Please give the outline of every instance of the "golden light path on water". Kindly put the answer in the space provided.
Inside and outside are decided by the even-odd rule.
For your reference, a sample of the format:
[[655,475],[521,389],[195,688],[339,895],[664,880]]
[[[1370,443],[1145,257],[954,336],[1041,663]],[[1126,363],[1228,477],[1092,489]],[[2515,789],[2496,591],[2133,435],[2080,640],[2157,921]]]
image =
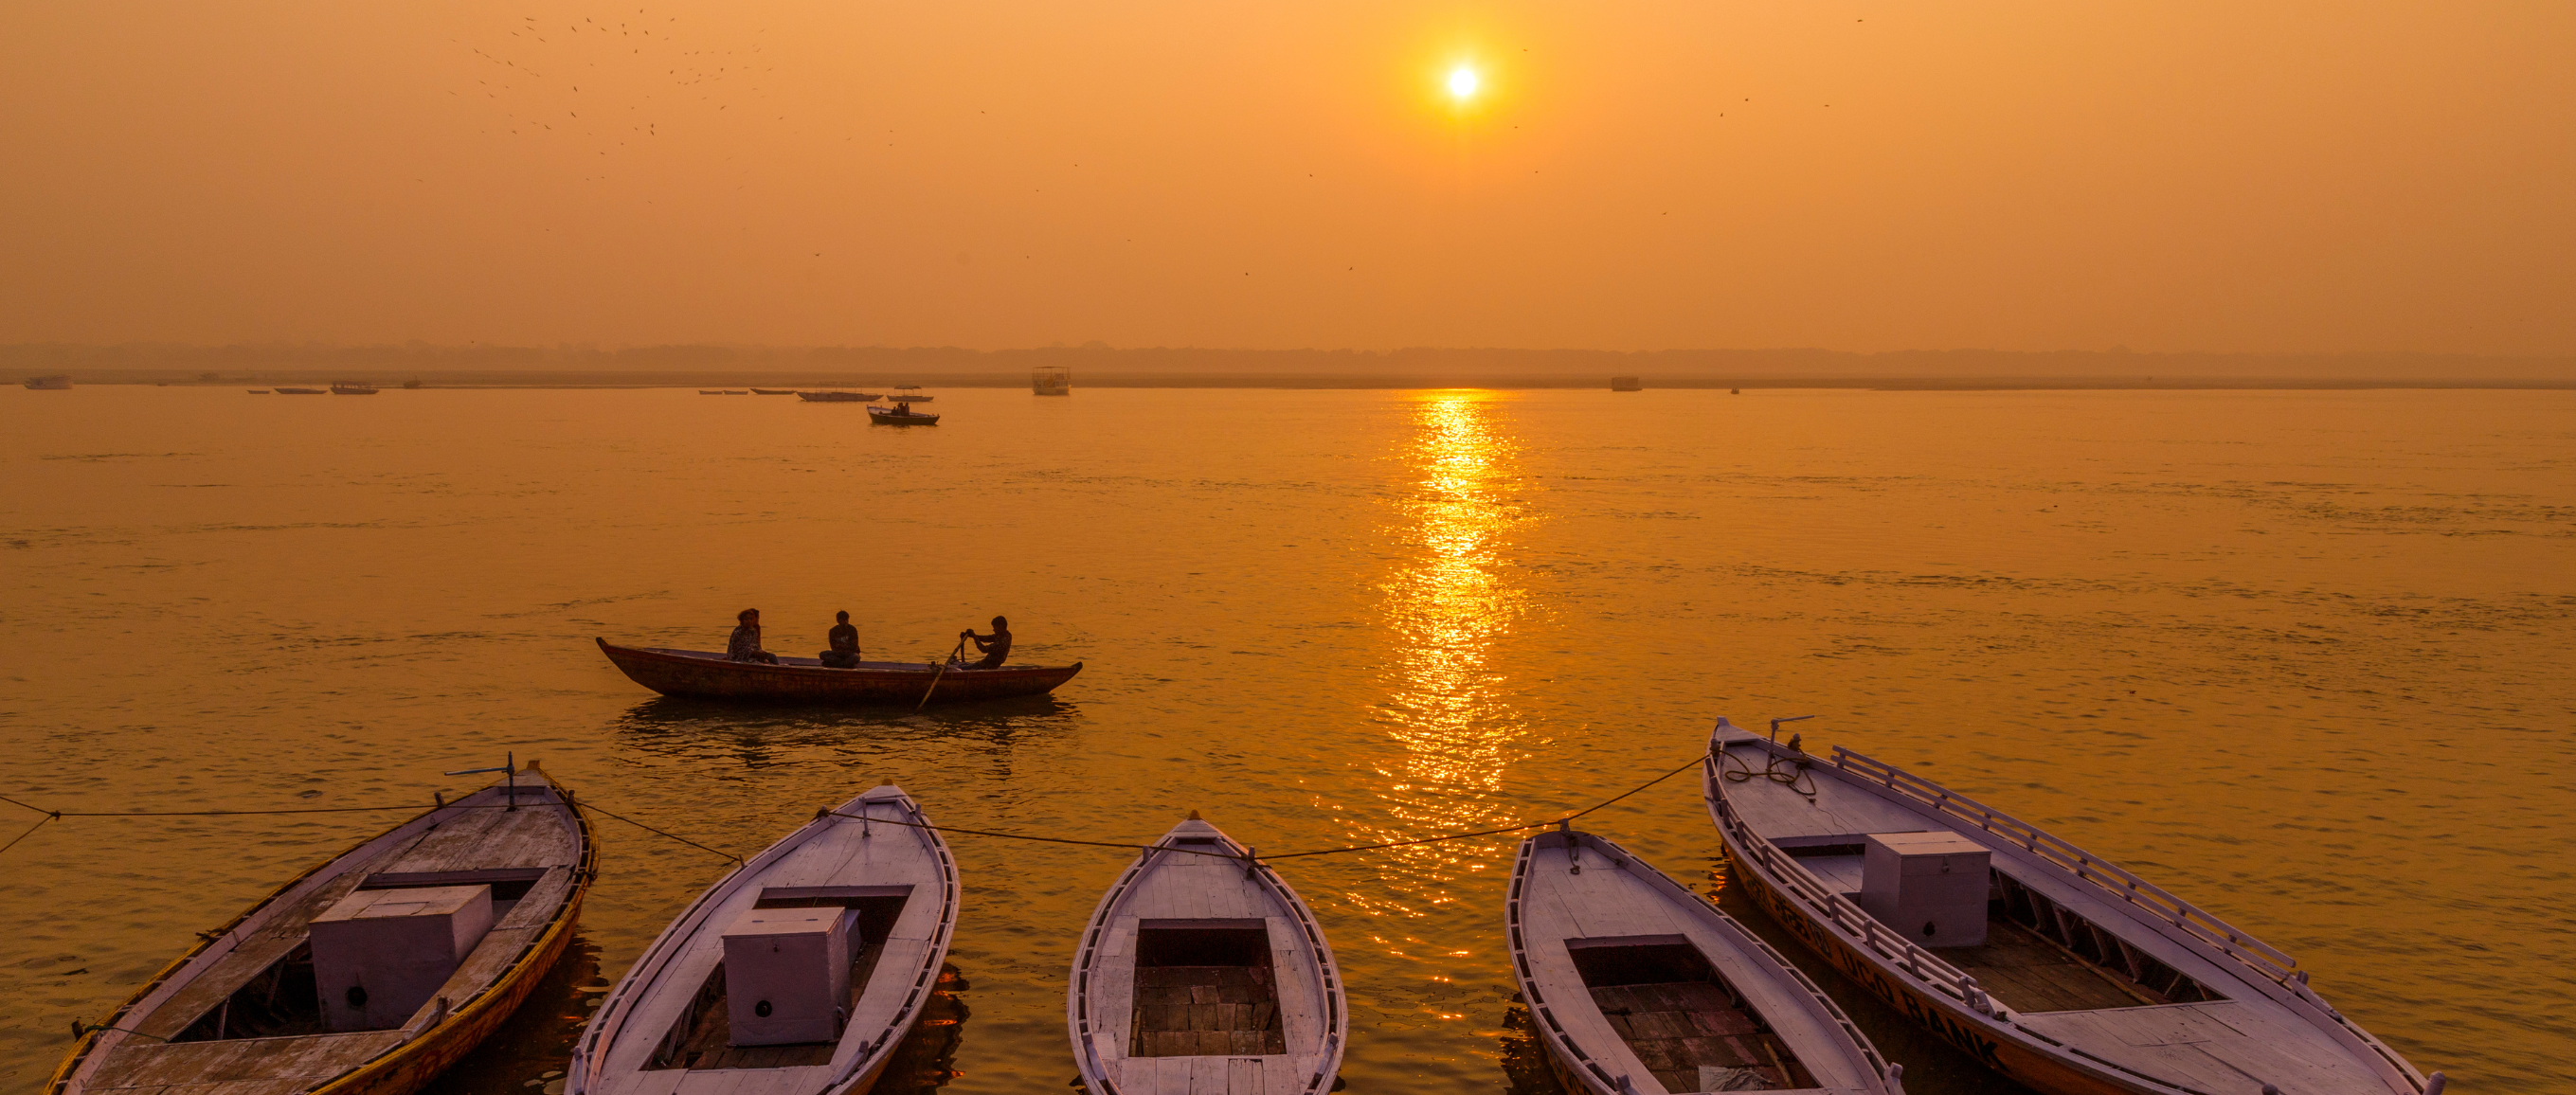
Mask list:
[[[1478,391],[1424,392],[1410,410],[1412,429],[1398,456],[1413,472],[1411,493],[1395,499],[1383,538],[1410,555],[1382,585],[1382,632],[1391,644],[1379,672],[1386,692],[1374,715],[1394,749],[1375,760],[1380,815],[1352,818],[1354,842],[1399,841],[1517,821],[1501,794],[1528,724],[1509,702],[1506,676],[1495,666],[1494,647],[1530,609],[1529,593],[1511,580],[1508,554],[1516,531],[1531,519],[1520,507],[1518,449],[1508,432],[1510,395]],[[1483,885],[1484,872],[1508,862],[1513,837],[1499,836],[1395,848],[1381,858],[1376,887],[1346,894],[1346,901],[1372,913],[1406,918],[1451,901],[1452,885]]]

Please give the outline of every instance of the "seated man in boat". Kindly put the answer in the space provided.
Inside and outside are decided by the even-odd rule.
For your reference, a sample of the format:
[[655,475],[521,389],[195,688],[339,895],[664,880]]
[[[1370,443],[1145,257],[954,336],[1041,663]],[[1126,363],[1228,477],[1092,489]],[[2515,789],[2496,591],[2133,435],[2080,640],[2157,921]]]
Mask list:
[[961,633],[961,638],[972,641],[985,656],[979,661],[963,668],[984,669],[998,668],[1004,663],[1012,643],[1012,635],[1008,630],[1006,617],[996,615],[991,622],[993,633],[989,635],[978,635],[970,629]]
[[761,648],[759,614],[757,609],[746,609],[738,613],[738,626],[732,631],[727,648],[728,661],[777,664],[777,658]]
[[818,659],[824,667],[851,669],[859,668],[861,657],[857,630],[849,621],[849,614],[845,611],[836,612],[836,625],[827,632],[828,649],[818,653]]

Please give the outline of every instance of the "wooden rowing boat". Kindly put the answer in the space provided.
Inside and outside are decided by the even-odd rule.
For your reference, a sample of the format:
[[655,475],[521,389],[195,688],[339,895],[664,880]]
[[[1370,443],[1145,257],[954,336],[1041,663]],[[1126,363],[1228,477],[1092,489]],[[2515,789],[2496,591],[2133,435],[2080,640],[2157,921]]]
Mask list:
[[958,873],[948,850],[912,799],[889,781],[816,818],[713,884],[669,925],[612,989],[576,1047],[565,1089],[574,1095],[864,1095],[930,1003],[955,927],[959,903]]
[[[564,952],[596,864],[596,837],[571,796],[531,764],[501,783],[424,813],[333,857],[258,902],[159,974],[101,1024],[81,1036],[47,1088],[50,1095],[145,1095],[201,1091],[237,1095],[400,1095],[417,1091],[489,1035],[520,1005]],[[461,963],[421,963],[417,932],[425,928],[464,950]]]
[[1068,992],[1068,1024],[1081,1079],[1093,1095],[1320,1095],[1333,1087],[1347,1039],[1347,1005],[1330,946],[1306,905],[1269,866],[1194,813],[1139,856],[1105,894],[1082,937]]
[[618,646],[599,639],[599,648],[628,678],[663,695],[744,702],[863,705],[939,703],[1043,695],[1073,678],[1084,666],[1005,666],[993,669],[949,667],[943,672],[936,663],[868,661],[854,669],[824,668],[817,659],[780,656],[778,665],[730,661],[720,652]]
[[1729,877],[1841,972],[1988,1066],[2039,1091],[2064,1095],[2214,1095],[2275,1089],[2282,1095],[2440,1092],[2440,1073],[2427,1077],[2316,994],[2294,960],[2118,866],[1911,773],[1838,747],[1829,761],[1718,720],[1704,765],[1704,795],[1734,865]]
[[907,403],[898,403],[891,407],[879,407],[873,406],[866,408],[872,424],[895,425],[936,425],[940,419],[939,415],[913,411]]
[[1858,1095],[1897,1095],[1902,1070],[1886,1062],[1843,1012],[1810,980],[1740,924],[1661,872],[1597,835],[1561,830],[1524,839],[1514,865],[1505,913],[1514,973],[1553,1068],[1570,1090],[1597,1095],[1670,1095],[1683,1092],[1821,1089]]

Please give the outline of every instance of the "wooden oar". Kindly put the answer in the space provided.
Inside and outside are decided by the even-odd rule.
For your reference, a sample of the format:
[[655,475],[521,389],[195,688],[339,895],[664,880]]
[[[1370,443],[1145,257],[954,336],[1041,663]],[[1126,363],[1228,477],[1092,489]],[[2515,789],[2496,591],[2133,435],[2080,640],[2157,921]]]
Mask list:
[[942,664],[939,668],[921,700],[916,706],[917,712],[923,709],[947,667],[961,657],[965,639],[961,637],[948,662]]

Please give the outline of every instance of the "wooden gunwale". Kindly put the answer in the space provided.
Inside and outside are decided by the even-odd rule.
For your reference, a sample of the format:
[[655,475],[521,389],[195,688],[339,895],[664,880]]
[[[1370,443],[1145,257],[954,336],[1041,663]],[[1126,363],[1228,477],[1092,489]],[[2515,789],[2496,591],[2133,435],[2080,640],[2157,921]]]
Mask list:
[[[1104,894],[1083,932],[1068,989],[1068,1026],[1082,1080],[1094,1095],[1126,1095],[1108,1075],[1096,1053],[1094,1017],[1090,1012],[1091,982],[1101,945],[1134,886],[1167,854],[1198,856],[1205,852],[1176,850],[1177,832],[1168,832],[1127,867]],[[1239,862],[1249,860],[1262,887],[1294,917],[1309,957],[1315,961],[1323,990],[1324,1032],[1316,1072],[1300,1080],[1297,1092],[1318,1095],[1334,1081],[1347,1046],[1347,1021],[1342,980],[1331,949],[1307,905],[1267,862],[1259,860],[1252,850],[1219,831],[1214,836],[1232,855],[1217,856]]]
[[[1537,983],[1524,930],[1522,899],[1539,846],[1536,838],[1521,841],[1507,893],[1506,914],[1507,940],[1517,983],[1532,1014],[1532,1027],[1546,1043],[1552,1068],[1567,1085],[1598,1095],[1618,1095],[1617,1082],[1551,1013],[1558,1004],[1545,999]],[[1609,839],[1588,833],[1580,834],[1646,871],[1650,884],[1697,912],[1704,911],[1715,926],[1740,948],[1768,961],[1822,1013],[1858,1052],[1869,1071],[1870,1092],[1901,1094],[1901,1088],[1887,1078],[1891,1065],[1849,1017],[1810,977],[1729,915],[1713,907],[1668,876]]]
[[1944,815],[1957,816],[2006,841],[1996,852],[2019,867],[2050,873],[2157,914],[2131,920],[2221,967],[2261,975],[2231,979],[2308,1019],[2317,1031],[2376,1057],[2383,1082],[2401,1081],[2421,1093],[2427,1081],[2413,1066],[2323,1001],[2292,968],[2296,961],[2109,861],[1922,778],[1838,746],[1830,764],[1720,720],[1702,762],[1704,800],[1743,882],[1767,911],[1846,974],[1938,1035],[1994,1068],[2042,1090],[2068,1093],[2203,1092],[2108,1060],[2022,1024],[1953,965],[1885,926],[1737,817],[1725,794],[1720,755],[1727,746],[1758,748],[1771,757],[1814,761],[1812,769],[1946,825]]
[[[595,827],[579,808],[573,791],[550,776],[546,778],[575,822],[580,849],[566,897],[542,932],[488,983],[432,1027],[311,1091],[309,1095],[397,1095],[414,1091],[493,1031],[525,998],[566,949],[582,902],[597,872],[598,839]],[[441,812],[464,809],[469,796],[396,823],[345,848],[271,891],[212,933],[199,933],[200,942],[158,972],[101,1022],[80,1036],[46,1085],[46,1095],[62,1095],[107,1034],[130,1035],[112,1029],[209,949],[232,938],[238,928],[282,897],[361,850]],[[543,771],[533,761],[519,771]],[[475,793],[486,794],[502,783]]]
[[921,840],[938,866],[941,901],[932,938],[905,997],[884,1029],[837,1075],[816,1090],[820,1092],[864,1090],[891,1058],[902,1037],[920,1018],[949,949],[959,908],[960,886],[956,864],[942,836],[907,793],[898,799],[867,802],[865,791],[832,811],[823,813],[715,881],[653,940],[603,1001],[576,1044],[567,1073],[566,1091],[582,1095],[603,1069],[634,1007],[651,995],[650,989],[672,974],[688,943],[704,930],[706,920],[746,885],[756,884],[768,869],[836,822],[864,815],[866,806],[897,805],[913,824],[895,826]]

